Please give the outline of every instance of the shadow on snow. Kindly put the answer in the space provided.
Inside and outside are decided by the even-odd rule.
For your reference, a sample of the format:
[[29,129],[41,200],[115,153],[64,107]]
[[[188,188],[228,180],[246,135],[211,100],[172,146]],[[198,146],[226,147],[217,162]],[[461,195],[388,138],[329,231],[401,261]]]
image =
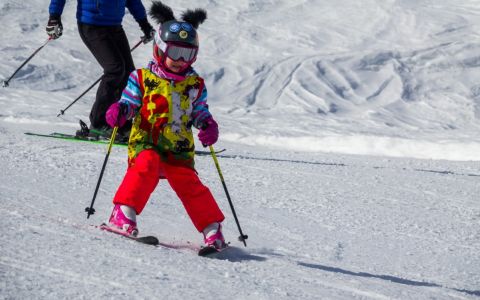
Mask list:
[[210,258],[222,260],[227,260],[231,262],[252,261],[264,261],[267,259],[266,258],[248,253],[247,251],[237,247],[231,246],[225,250],[216,254],[206,257]]
[[[263,161],[283,162],[305,164],[329,166],[347,167],[347,165],[343,163],[336,163],[322,162],[301,160],[283,159],[275,158],[257,157],[246,155],[240,155],[232,154],[234,155],[222,154],[218,154],[217,157],[232,159],[258,160]],[[466,173],[458,173],[450,171],[439,170],[419,169],[413,169],[413,171],[420,172],[435,173],[443,175],[467,176],[472,177],[480,177],[480,174]],[[373,169],[384,169],[387,167],[375,167],[374,165]],[[408,171],[410,169],[404,168],[402,169]]]
[[460,292],[466,293],[471,295],[480,296],[480,290],[476,291],[472,291],[463,289],[449,288],[435,283],[431,283],[422,281],[416,281],[393,276],[387,275],[379,275],[363,272],[355,272],[335,267],[326,266],[324,265],[307,263],[301,262],[297,262],[298,265],[319,270],[342,274],[367,278],[375,278],[401,284],[413,286],[434,287],[446,288]]

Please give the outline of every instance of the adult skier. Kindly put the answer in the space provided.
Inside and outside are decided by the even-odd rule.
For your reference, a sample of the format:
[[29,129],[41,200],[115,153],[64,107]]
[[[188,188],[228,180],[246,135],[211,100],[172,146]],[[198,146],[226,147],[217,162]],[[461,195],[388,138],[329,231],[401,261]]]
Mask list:
[[[76,15],[80,37],[103,69],[103,76],[97,90],[96,97],[89,116],[90,126],[89,130],[79,130],[77,134],[94,137],[107,136],[112,133],[105,120],[105,114],[109,106],[120,98],[122,90],[126,85],[129,75],[135,68],[131,54],[128,40],[121,24],[125,13],[125,7],[129,10],[139,25],[144,34],[143,39],[145,43],[152,40],[155,31],[148,21],[145,8],[140,0],[77,0],[77,8]],[[61,17],[66,0],[51,0],[49,10],[50,15],[46,29],[47,34],[54,39],[58,39],[62,34],[63,28]],[[131,123],[123,127],[118,136],[128,139]]]

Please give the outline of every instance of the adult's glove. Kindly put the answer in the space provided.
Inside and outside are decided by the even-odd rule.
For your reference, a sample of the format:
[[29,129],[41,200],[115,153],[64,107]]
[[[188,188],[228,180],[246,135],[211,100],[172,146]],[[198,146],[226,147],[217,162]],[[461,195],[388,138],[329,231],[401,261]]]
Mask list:
[[144,34],[145,35],[141,37],[141,39],[145,45],[146,44],[153,40],[155,32],[154,28],[151,25],[148,21],[148,19],[144,19],[139,22],[139,24],[141,29]]
[[211,117],[204,122],[202,127],[199,132],[198,137],[201,142],[203,146],[209,146],[214,144],[218,139],[219,134],[218,125],[216,121]]
[[121,127],[126,124],[127,119],[125,106],[118,102],[116,102],[110,106],[106,113],[106,121],[109,126],[113,128],[117,126]]
[[60,16],[50,16],[46,27],[46,32],[48,36],[52,39],[56,39],[60,37],[61,36],[63,31],[63,27]]

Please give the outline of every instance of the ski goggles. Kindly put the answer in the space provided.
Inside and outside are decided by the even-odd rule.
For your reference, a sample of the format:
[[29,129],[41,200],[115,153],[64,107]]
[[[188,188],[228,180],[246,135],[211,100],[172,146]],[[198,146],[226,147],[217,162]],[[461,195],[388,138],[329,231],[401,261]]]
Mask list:
[[174,61],[177,61],[181,59],[186,62],[188,63],[192,63],[196,58],[198,51],[198,47],[179,45],[180,44],[167,43],[167,46],[165,51],[165,55]]

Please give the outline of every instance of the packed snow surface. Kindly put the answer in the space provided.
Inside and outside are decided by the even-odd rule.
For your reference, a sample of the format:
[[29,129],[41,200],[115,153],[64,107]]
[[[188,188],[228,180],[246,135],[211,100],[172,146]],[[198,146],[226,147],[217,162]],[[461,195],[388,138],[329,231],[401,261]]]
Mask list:
[[[220,125],[220,138],[215,149],[228,149],[217,157],[244,233],[249,235],[246,248],[237,239],[239,234],[211,156],[197,156],[197,169],[203,182],[210,188],[226,216],[223,232],[232,247],[214,259],[201,258],[191,249],[201,245],[202,235],[196,232],[177,197],[165,181],[160,184],[138,220],[141,234],[154,235],[174,248],[147,246],[95,228],[109,217],[112,198],[126,170],[126,149],[113,147],[95,204],[96,213],[87,220],[84,208],[90,204],[106,152],[106,145],[64,141],[24,135],[27,131],[42,133],[60,132],[73,133],[78,127],[78,119],[87,120],[96,89],[86,94],[60,117],[56,115],[101,75],[101,69],[79,38],[75,17],[76,1],[67,1],[63,16],[64,34],[59,40],[51,41],[0,92],[0,251],[0,299],[461,299],[480,298],[480,82],[480,5],[479,1],[387,0],[289,1],[285,0],[191,1],[165,1],[179,16],[182,9],[200,7],[207,9],[210,18],[200,27],[201,49],[195,68],[207,81],[210,109]],[[48,17],[48,0],[1,0],[0,7],[2,30],[0,77],[5,81],[47,38],[44,30]],[[124,26],[132,46],[139,40],[141,32],[130,14],[125,15]],[[151,55],[151,45],[142,45],[132,53],[137,67],[145,66]]]

